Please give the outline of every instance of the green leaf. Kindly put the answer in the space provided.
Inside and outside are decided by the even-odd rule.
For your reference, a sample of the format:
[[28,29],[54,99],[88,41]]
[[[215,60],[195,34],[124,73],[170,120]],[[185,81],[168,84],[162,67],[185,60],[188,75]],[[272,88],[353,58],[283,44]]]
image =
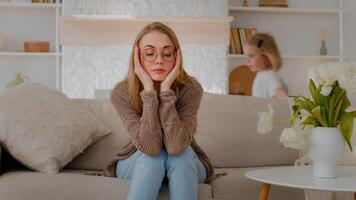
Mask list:
[[323,117],[323,115],[322,115],[320,106],[315,107],[312,111],[313,118],[314,116],[318,122],[319,123],[320,123],[322,127],[329,127],[326,121]]
[[337,119],[339,119],[339,116],[342,104],[342,100],[340,100],[334,112],[333,113],[332,117],[331,124],[332,127],[336,127],[337,125]]
[[303,126],[307,125],[311,125],[315,127],[321,126],[320,125],[317,120],[313,117],[311,116],[309,116],[305,118],[301,123]]
[[310,93],[313,99],[315,99],[315,95],[317,91],[317,89],[313,80],[311,78],[309,81],[309,87]]
[[[342,95],[345,93],[345,90],[341,89],[340,87],[336,87],[333,92],[333,93],[332,97],[330,101],[329,114],[329,122],[330,120],[332,125],[338,118],[334,119],[333,119],[335,116],[335,112],[333,115],[333,113],[337,106],[341,106],[339,103],[341,100]],[[341,110],[341,107],[340,108],[339,110]]]
[[341,114],[340,129],[341,131],[345,140],[351,151],[352,151],[352,146],[350,141],[352,136],[353,126],[353,122],[354,114],[352,113],[344,112]]

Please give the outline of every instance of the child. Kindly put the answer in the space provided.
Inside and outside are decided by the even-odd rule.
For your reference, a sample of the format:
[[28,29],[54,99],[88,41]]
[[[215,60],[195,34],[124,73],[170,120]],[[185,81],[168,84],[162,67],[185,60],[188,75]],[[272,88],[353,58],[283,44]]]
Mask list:
[[282,61],[279,53],[277,45],[274,39],[271,35],[262,33],[255,34],[249,39],[244,47],[244,51],[246,56],[246,63],[252,71],[257,72],[252,88],[252,96],[261,97],[284,97],[288,96],[286,91],[283,89],[283,85],[276,72],[280,69],[282,65]]
[[203,92],[201,85],[192,77],[185,72],[182,65],[183,61],[177,37],[171,29],[162,23],[154,22],[143,28],[136,37],[131,55],[128,74],[125,80],[118,83],[112,90],[111,101],[127,128],[130,139],[127,145],[122,149],[108,166],[105,175],[131,180],[130,189],[127,200],[145,199],[150,200],[157,199],[164,177],[168,178],[169,195],[171,200],[196,200],[198,196],[198,183],[209,182],[213,177],[213,168],[207,156],[195,141],[195,132],[197,125],[197,113]]

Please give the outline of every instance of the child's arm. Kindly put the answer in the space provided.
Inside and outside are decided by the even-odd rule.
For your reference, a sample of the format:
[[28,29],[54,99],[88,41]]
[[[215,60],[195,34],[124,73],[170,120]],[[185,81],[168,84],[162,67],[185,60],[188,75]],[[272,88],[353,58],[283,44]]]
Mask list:
[[281,87],[279,87],[275,89],[275,97],[287,97],[288,95],[286,91]]

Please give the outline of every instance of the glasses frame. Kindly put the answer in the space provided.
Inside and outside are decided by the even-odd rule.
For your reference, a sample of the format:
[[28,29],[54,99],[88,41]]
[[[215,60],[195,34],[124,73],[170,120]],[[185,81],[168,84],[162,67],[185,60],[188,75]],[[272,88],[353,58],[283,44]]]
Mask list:
[[[156,61],[158,57],[158,53],[156,48],[152,47],[147,47],[149,48],[143,49],[140,53],[140,54],[144,60],[148,62],[152,62]],[[173,62],[175,60],[177,53],[176,49],[174,47],[171,46],[163,48],[163,52],[165,49],[170,48],[172,48],[173,52],[174,56],[173,54],[173,59],[171,60],[167,60],[162,51],[161,55],[160,53],[161,58],[166,62]],[[147,60],[147,58],[145,58],[144,54],[144,50],[146,50],[147,49],[154,49],[155,55],[153,60]]]

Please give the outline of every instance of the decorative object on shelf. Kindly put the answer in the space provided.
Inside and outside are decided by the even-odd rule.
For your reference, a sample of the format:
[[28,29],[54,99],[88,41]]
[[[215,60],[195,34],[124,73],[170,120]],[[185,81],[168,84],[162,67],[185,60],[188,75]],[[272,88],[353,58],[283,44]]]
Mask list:
[[309,153],[310,157],[313,162],[313,176],[321,178],[333,178],[337,177],[337,163],[340,158],[343,154],[345,149],[344,144],[345,143],[339,128],[317,127],[313,129],[309,139]]
[[[314,164],[313,166],[314,176],[319,177],[327,177],[329,178],[336,177],[336,166],[338,159],[345,150],[343,145],[346,143],[351,152],[352,150],[351,138],[353,133],[353,122],[356,117],[356,110],[349,109],[351,103],[347,95],[350,95],[356,92],[356,65],[351,63],[341,62],[331,62],[312,69],[310,73],[309,88],[311,97],[309,98],[302,95],[295,96],[294,103],[292,106],[293,114],[291,118],[280,122],[290,121],[292,127],[284,130],[281,135],[280,141],[286,147],[292,148],[305,151],[308,138],[309,138],[309,153]],[[259,119],[257,126],[257,130],[261,135],[271,131],[275,122],[273,120],[273,110],[271,105],[269,105],[270,112],[264,112],[258,113]],[[318,152],[322,152],[331,147],[335,157],[326,161],[324,157],[331,157],[330,152],[322,156]],[[295,127],[295,123],[299,123],[304,130]],[[311,127],[313,131],[305,131]],[[335,136],[335,131],[340,136]]]
[[239,65],[234,68],[231,72],[229,76],[229,94],[236,95],[242,95],[251,96],[252,92],[252,85],[256,75],[256,72],[252,72],[247,65]]
[[3,48],[4,44],[4,38],[2,33],[0,31],[0,50]]
[[327,55],[326,39],[326,37],[327,29],[323,28],[321,28],[320,31],[321,46],[320,47],[320,55]]
[[242,3],[243,8],[244,7],[248,7],[248,0],[243,0]]
[[288,1],[286,0],[260,0],[259,2],[259,6],[266,7],[288,7]]
[[20,73],[15,73],[15,79],[14,79],[7,84],[7,88],[13,87],[23,83],[25,82],[29,82],[29,78],[28,76],[24,76]]
[[24,44],[24,51],[27,52],[49,52],[49,42],[47,41],[25,41]]
[[32,0],[32,3],[54,3],[54,0]]

